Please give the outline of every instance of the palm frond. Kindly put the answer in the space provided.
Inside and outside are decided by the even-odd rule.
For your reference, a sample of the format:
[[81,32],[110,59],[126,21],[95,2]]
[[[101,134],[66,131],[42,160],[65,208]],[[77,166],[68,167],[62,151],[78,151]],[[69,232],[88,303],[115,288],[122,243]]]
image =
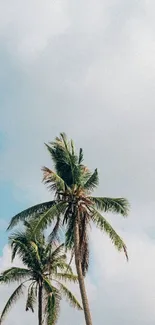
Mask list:
[[96,168],[93,174],[92,174],[86,182],[83,187],[84,187],[84,189],[88,191],[88,192],[93,190],[98,186],[99,182],[98,172]]
[[76,275],[67,273],[56,273],[55,275],[55,279],[61,281],[59,280],[66,281],[74,282],[74,283],[78,281],[78,277]]
[[81,148],[80,147],[79,154],[78,164],[81,164],[83,160],[83,149]]
[[65,191],[66,184],[65,183],[63,179],[56,173],[48,168],[44,166],[42,169],[43,173],[43,180],[44,184],[48,186],[48,188],[52,191]]
[[129,209],[129,205],[128,201],[124,198],[118,198],[100,197],[90,197],[91,201],[95,204],[95,207],[101,211],[108,212],[118,213],[124,216],[127,216],[128,214]]
[[60,218],[58,217],[56,221],[55,225],[52,231],[48,237],[48,240],[49,244],[56,243],[54,242],[58,242],[60,241],[60,237],[62,230],[62,223]]
[[37,223],[35,228],[34,229],[34,234],[41,230],[45,229],[53,220],[60,217],[65,211],[67,204],[68,203],[61,202],[54,205],[47,211],[43,214],[41,215]]
[[73,213],[72,217],[68,217],[68,215],[66,219],[68,220],[67,225],[67,227],[65,235],[65,245],[66,249],[73,250],[74,246],[74,228],[76,217],[75,213],[74,215]]
[[54,205],[57,203],[54,201],[48,201],[50,202],[46,202],[39,204],[38,204],[27,209],[16,215],[12,218],[8,227],[7,230],[9,230],[16,226],[20,221],[25,221],[26,219],[35,218],[36,218],[47,211]]
[[47,291],[45,292],[49,294],[57,291],[58,294],[58,291],[56,290],[55,289],[52,285],[50,281],[47,277],[44,276],[43,279],[43,285],[45,291]]
[[75,155],[75,148],[73,140],[71,138],[71,143],[70,141],[71,145],[71,154],[74,155]]
[[52,159],[54,163],[57,174],[62,178],[67,185],[67,186],[71,188],[74,184],[76,184],[80,175],[80,170],[78,162],[78,157],[73,149],[73,143],[68,141],[66,135],[63,133],[61,133],[59,139],[57,136],[56,140],[48,145],[46,145],[52,157]]
[[30,270],[24,268],[16,267],[12,267],[4,271],[0,274],[0,283],[3,283],[8,284],[13,282],[20,281],[27,278],[32,276],[31,272],[30,271]]
[[27,311],[32,310],[30,311],[34,312],[34,306],[36,302],[36,293],[34,287],[35,282],[31,284],[30,285],[28,289],[28,293],[27,297],[26,306],[25,310]]
[[18,299],[23,294],[23,290],[24,286],[22,282],[16,289],[10,297],[7,302],[1,314],[0,319],[0,325],[2,322],[9,310],[12,306]]
[[[20,239],[12,239],[11,245],[12,251],[12,258],[14,258],[15,254],[16,253],[20,258],[21,260],[28,268],[33,269],[37,269],[38,272],[41,267],[41,264],[34,248],[29,240],[26,241],[26,237],[23,236],[23,241],[22,238]],[[25,239],[25,243],[24,241]],[[15,249],[15,252],[14,251]]]
[[67,274],[69,270],[69,273],[73,274],[72,267],[71,268],[71,263],[72,263],[75,252],[73,248],[71,251],[71,254],[70,259],[67,265],[66,272]]
[[64,262],[64,260],[59,259],[55,261],[52,263],[52,267],[53,273],[55,269],[56,270],[55,272],[59,271],[57,270],[64,272],[65,270],[66,274],[68,271],[70,274],[74,274],[73,273],[71,266]]
[[60,310],[60,299],[58,295],[53,294],[49,294],[46,299],[45,312],[46,321],[46,325],[55,325],[57,322],[59,316]]
[[17,239],[12,239],[10,238],[12,253],[12,262],[17,254],[21,259],[24,263],[25,259],[25,258],[30,260],[28,261],[30,262],[32,261],[32,257],[30,251],[28,246],[27,248],[27,243],[26,243],[22,241],[17,237]]
[[104,230],[104,231],[110,238],[115,247],[119,250],[117,251],[124,251],[125,255],[128,261],[128,258],[127,249],[125,244],[121,238],[112,227],[108,222],[98,211],[94,209],[94,212],[91,218],[92,218],[92,220],[96,225],[99,229]]
[[58,285],[60,289],[60,290],[69,303],[71,306],[77,308],[78,310],[82,310],[82,308],[80,304],[76,298],[67,287],[63,284],[59,282]]
[[[57,247],[52,253],[51,251],[51,257],[52,261],[59,259],[60,255],[60,253],[62,253],[64,249],[64,244],[63,243]],[[66,255],[64,255],[62,256],[66,258]]]
[[38,264],[41,264],[41,261],[39,253],[38,246],[34,241],[30,241],[30,244],[33,250],[35,257],[36,261],[37,259]]

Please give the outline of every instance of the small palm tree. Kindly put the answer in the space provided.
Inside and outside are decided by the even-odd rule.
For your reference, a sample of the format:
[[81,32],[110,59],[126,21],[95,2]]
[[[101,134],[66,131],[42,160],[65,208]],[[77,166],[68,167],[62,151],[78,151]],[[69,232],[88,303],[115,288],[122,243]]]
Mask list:
[[45,237],[41,234],[34,236],[32,227],[27,222],[27,230],[24,232],[15,232],[10,238],[12,253],[12,262],[17,254],[23,264],[23,267],[11,267],[0,274],[0,282],[4,284],[8,284],[16,282],[21,282],[10,297],[3,310],[0,319],[0,323],[1,323],[11,307],[23,293],[23,289],[27,289],[26,311],[30,310],[34,312],[35,303],[38,299],[38,325],[42,325],[45,321],[45,325],[52,325],[56,324],[59,315],[60,303],[63,296],[66,297],[71,305],[81,310],[82,308],[77,300],[68,288],[64,285],[64,281],[77,281],[77,277],[73,273],[71,267],[68,268],[66,260],[66,256],[63,251],[63,244],[58,246],[54,243],[48,242],[45,241]]
[[53,222],[56,218],[57,222],[55,226],[57,230],[62,224],[65,225],[66,238],[65,243],[66,247],[72,251],[72,256],[75,256],[75,261],[83,306],[85,317],[86,325],[92,325],[92,323],[88,301],[84,281],[84,277],[88,269],[89,263],[89,240],[88,231],[90,223],[93,222],[98,228],[107,233],[115,247],[120,251],[123,251],[128,259],[126,246],[120,237],[100,212],[111,212],[127,216],[129,205],[127,200],[123,198],[97,197],[92,195],[93,190],[98,186],[99,180],[97,168],[92,174],[90,171],[83,163],[83,152],[80,148],[79,154],[76,153],[73,141],[68,141],[66,136],[63,132],[58,139],[58,136],[55,141],[46,146],[51,156],[54,166],[54,171],[46,167],[43,168],[44,182],[48,185],[50,190],[54,193],[54,200],[34,206],[24,211],[13,217],[9,225],[9,229],[15,226],[20,221],[28,219],[36,219],[41,215],[35,229],[36,233],[39,229],[43,229]]

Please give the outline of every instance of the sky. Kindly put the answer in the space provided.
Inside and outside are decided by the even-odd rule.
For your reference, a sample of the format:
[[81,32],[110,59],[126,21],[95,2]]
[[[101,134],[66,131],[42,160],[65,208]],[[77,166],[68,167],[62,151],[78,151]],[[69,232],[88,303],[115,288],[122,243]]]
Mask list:
[[[60,132],[66,132],[69,137],[73,138],[77,148],[83,147],[85,155],[85,162],[92,170],[97,167],[99,171],[100,183],[97,193],[103,196],[126,197],[132,206],[128,219],[113,215],[105,215],[127,244],[129,255],[129,262],[127,263],[124,256],[116,251],[106,236],[93,228],[90,235],[91,251],[91,266],[86,281],[93,321],[93,325],[132,325],[152,325],[155,321],[155,156],[155,91],[155,23],[154,19],[155,5],[154,0],[132,0],[128,1],[118,0],[85,0],[81,1],[61,0],[0,0],[0,205],[0,271],[10,265],[10,252],[7,241],[6,227],[12,216],[23,209],[36,203],[51,199],[50,195],[41,182],[41,165],[53,166],[43,143],[53,140]],[[24,301],[22,300],[11,311],[3,324],[8,325],[19,325],[34,324],[34,316],[24,312]],[[84,325],[83,314],[72,309],[63,301],[58,325]],[[0,311],[12,289],[11,286],[0,289]],[[78,295],[78,287],[73,288]]]

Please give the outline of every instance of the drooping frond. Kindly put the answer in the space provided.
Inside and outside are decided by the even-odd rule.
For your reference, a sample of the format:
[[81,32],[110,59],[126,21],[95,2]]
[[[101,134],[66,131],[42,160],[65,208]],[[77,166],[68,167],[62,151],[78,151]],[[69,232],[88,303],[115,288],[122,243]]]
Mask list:
[[50,209],[40,216],[34,230],[34,234],[46,228],[50,223],[57,218],[61,218],[60,217],[65,211],[67,204],[68,203],[61,202],[52,206]]
[[25,310],[27,311],[32,310],[30,311],[34,312],[34,306],[36,302],[36,293],[34,287],[35,282],[31,284],[30,285],[28,289],[28,293],[27,297],[26,306]]
[[49,244],[53,243],[58,242],[60,241],[60,237],[62,232],[62,223],[60,218],[58,217],[56,221],[55,226],[53,228],[52,232],[49,234],[48,239]]
[[17,254],[21,258],[22,262],[26,264],[26,260],[27,262],[29,259],[28,267],[32,261],[33,263],[33,257],[32,259],[31,253],[29,249],[29,247],[28,247],[26,242],[22,241],[17,237],[17,239],[15,238],[10,239],[11,246],[12,252],[12,263],[14,259]]
[[55,292],[55,291],[49,279],[45,276],[43,278],[43,285],[44,289],[46,292],[46,293],[50,294],[54,292]]
[[55,275],[55,279],[59,280],[60,281],[67,281],[74,282],[74,283],[78,281],[78,277],[76,275],[68,273],[56,273]]
[[84,187],[84,189],[88,191],[88,192],[93,190],[98,186],[99,182],[98,172],[96,168],[93,174],[92,174],[86,182],[83,187]]
[[[38,222],[39,218],[39,217],[37,218],[33,218],[28,221],[24,221],[24,225],[25,227],[24,231],[26,238],[27,242],[32,242],[30,241],[37,243],[37,244],[40,243],[42,245],[46,244],[45,243],[45,238],[44,231],[40,230],[40,232],[38,229],[37,233],[34,234],[34,230]],[[40,216],[41,218],[41,215]]]
[[27,209],[16,215],[12,218],[8,227],[7,230],[9,230],[16,226],[20,221],[25,221],[27,219],[36,218],[50,209],[56,202],[54,201],[48,201],[50,202],[46,202],[39,204],[38,204]]
[[59,295],[55,294],[49,294],[46,299],[45,306],[45,313],[46,325],[55,325],[57,322],[59,316],[60,310],[60,299]]
[[67,300],[71,306],[78,309],[78,310],[82,310],[82,308],[80,304],[76,298],[67,287],[63,284],[59,282],[58,285],[60,289],[60,290]]
[[12,261],[16,255],[18,255],[23,263],[29,268],[39,270],[41,267],[41,263],[39,257],[38,259],[38,254],[36,251],[35,245],[32,245],[32,241],[28,241],[30,240],[26,237],[26,234],[22,236],[21,237],[19,233],[19,236],[15,237],[12,236],[12,238],[10,240],[12,251]]
[[53,273],[55,269],[57,273],[58,270],[64,272],[65,270],[66,274],[68,271],[70,274],[74,274],[73,273],[71,266],[66,263],[65,263],[63,259],[62,260],[60,259],[59,261],[59,259],[52,264],[53,271]]
[[125,255],[128,261],[128,258],[127,249],[125,244],[121,238],[112,227],[108,222],[98,211],[94,209],[92,216],[92,220],[96,225],[99,229],[103,230],[110,238],[115,247],[119,250],[117,251],[124,251]]
[[10,297],[7,302],[1,314],[0,319],[0,325],[2,322],[9,310],[12,306],[12,305],[16,303],[16,302],[20,297],[23,293],[23,290],[24,286],[22,282],[16,289]]
[[40,258],[38,246],[34,241],[30,241],[30,244],[32,248],[33,252],[33,256],[34,256],[36,261],[37,261],[40,266],[41,262],[41,259]]
[[122,216],[127,216],[128,214],[129,209],[129,205],[128,201],[124,198],[118,198],[100,197],[90,197],[91,201],[95,204],[95,207],[101,211],[108,212],[118,213],[124,215]]
[[57,174],[55,172],[44,166],[42,169],[43,173],[43,180],[44,184],[48,185],[48,188],[52,191],[57,191],[55,192],[61,191],[65,191],[66,185],[63,179]]
[[74,244],[74,231],[75,217],[76,219],[75,215],[72,215],[72,217],[68,218],[67,229],[66,228],[65,238],[66,236],[65,241],[65,245],[66,249],[73,250]]
[[[53,261],[59,258],[60,254],[63,252],[64,248],[64,244],[59,245],[52,253],[51,251],[51,257],[52,261]],[[63,255],[63,257],[65,256],[67,255]]]
[[4,271],[0,274],[0,283],[3,283],[8,284],[13,282],[20,281],[24,279],[28,279],[27,278],[32,276],[31,272],[27,269],[18,267],[12,267]]

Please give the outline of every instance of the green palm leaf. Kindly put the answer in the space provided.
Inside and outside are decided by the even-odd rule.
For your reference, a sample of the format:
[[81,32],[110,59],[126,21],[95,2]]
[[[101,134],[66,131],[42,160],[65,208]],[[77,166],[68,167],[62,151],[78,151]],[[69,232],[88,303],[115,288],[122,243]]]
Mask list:
[[76,182],[80,174],[80,170],[78,162],[78,156],[74,154],[73,142],[72,141],[68,141],[66,136],[65,133],[61,133],[59,138],[57,137],[55,141],[50,143],[50,145],[46,145],[48,150],[50,153],[52,157],[52,159],[54,163],[57,174],[62,178],[67,185],[68,187],[72,187]]
[[49,234],[48,239],[49,244],[54,243],[56,241],[58,241],[59,243],[61,235],[63,234],[62,223],[60,218],[58,217],[55,224],[54,228],[53,228],[51,233]]
[[12,253],[12,261],[13,261],[17,253],[18,255],[21,259],[23,263],[29,265],[27,266],[33,265],[33,261],[34,262],[32,254],[31,255],[30,245],[27,245],[27,243],[25,243],[17,239],[13,239],[11,243]]
[[43,173],[43,180],[44,184],[48,185],[49,189],[53,191],[65,191],[66,185],[63,179],[56,173],[48,168],[44,166],[42,169]]
[[56,202],[54,201],[48,201],[50,202],[46,202],[39,204],[38,204],[27,209],[16,215],[12,218],[10,223],[7,229],[8,230],[12,229],[14,227],[21,221],[25,221],[26,219],[35,218],[36,218],[50,209]]
[[[64,244],[62,244],[58,246],[51,254],[51,259],[53,262],[56,258],[56,261],[60,256],[60,252],[61,254],[64,250]],[[66,255],[63,255],[63,258],[66,258]]]
[[128,261],[128,258],[127,249],[125,244],[121,238],[112,227],[108,222],[98,211],[94,209],[94,212],[91,218],[92,218],[92,220],[96,225],[99,229],[104,230],[104,231],[110,238],[115,247],[119,250],[117,251],[121,251],[123,250]]
[[24,263],[25,257],[29,258],[30,261],[32,261],[32,259],[29,248],[27,247],[26,243],[20,241],[20,238],[19,240],[17,239],[12,239],[12,240],[12,242],[10,237],[10,239],[12,251],[12,263],[15,257],[17,253],[18,254]]
[[46,292],[47,293],[49,294],[54,292],[55,290],[53,289],[55,289],[52,285],[50,281],[47,277],[44,276],[43,281],[43,285]]
[[56,218],[58,218],[64,213],[67,206],[67,203],[61,202],[52,206],[50,209],[40,216],[39,220],[34,229],[34,234],[44,229]]
[[55,279],[59,280],[68,281],[74,282],[74,283],[78,281],[78,277],[76,275],[68,273],[56,273],[55,275]]
[[32,276],[31,272],[28,269],[16,267],[11,267],[13,268],[10,268],[1,273],[0,278],[0,282],[3,283],[8,284],[12,282],[21,281],[21,280]]
[[84,187],[85,190],[90,191],[94,190],[94,189],[98,186],[99,182],[98,172],[96,168],[93,174],[92,174],[86,182],[83,187]]
[[73,274],[73,272],[71,266],[64,262],[64,260],[59,259],[53,263],[52,264],[53,270],[56,270],[57,273],[57,270],[64,272],[65,271],[71,273],[69,274]]
[[63,284],[59,282],[58,284],[60,289],[60,290],[67,300],[71,306],[78,309],[78,310],[82,310],[82,308],[79,302],[78,301],[68,288]]
[[48,295],[47,299],[46,300],[45,312],[46,318],[46,325],[55,325],[57,322],[59,316],[60,310],[60,300],[59,296],[52,294],[53,295]]
[[129,209],[129,205],[128,201],[124,198],[118,198],[100,197],[90,197],[91,201],[95,204],[96,208],[102,211],[106,212],[110,212],[122,214],[123,216],[127,216],[128,214]]
[[34,306],[36,302],[36,293],[34,288],[35,282],[31,284],[30,285],[28,289],[28,292],[26,304],[26,311],[29,311],[29,308],[33,313],[34,311]]
[[83,150],[84,149],[80,148],[79,153],[79,157],[78,161],[79,165],[82,163],[83,159]]
[[20,297],[23,293],[23,290],[24,286],[22,282],[16,289],[10,297],[5,306],[1,314],[0,319],[0,324],[1,324],[4,318],[8,312],[9,310],[12,306],[12,305],[16,303],[16,302]]
[[34,241],[30,241],[30,244],[33,250],[35,257],[35,258],[37,261],[40,266],[41,264],[41,260],[39,254],[38,246]]

